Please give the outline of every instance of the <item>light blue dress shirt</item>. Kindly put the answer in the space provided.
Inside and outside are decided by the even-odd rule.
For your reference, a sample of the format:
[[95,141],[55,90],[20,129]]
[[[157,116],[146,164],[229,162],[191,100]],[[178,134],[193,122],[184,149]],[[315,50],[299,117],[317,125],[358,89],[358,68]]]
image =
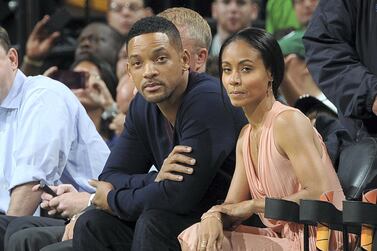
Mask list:
[[45,180],[49,184],[71,183],[80,191],[94,192],[94,189],[87,183],[88,179],[97,178],[104,166],[109,154],[109,150],[106,144],[99,134],[84,108],[72,92],[66,86],[59,82],[43,76],[26,77],[19,69],[9,93],[0,105],[0,212],[6,212],[9,206],[10,190],[18,185],[33,181]]

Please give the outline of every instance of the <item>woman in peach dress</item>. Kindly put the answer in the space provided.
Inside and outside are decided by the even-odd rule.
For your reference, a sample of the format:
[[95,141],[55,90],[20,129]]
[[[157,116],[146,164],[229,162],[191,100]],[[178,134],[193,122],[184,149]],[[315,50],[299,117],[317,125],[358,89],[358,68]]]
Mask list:
[[[266,197],[282,198],[291,201],[298,202],[302,199],[319,199],[322,194],[329,191],[334,191],[333,203],[339,208],[344,197],[340,184],[320,135],[312,126],[308,118],[296,109],[286,106],[275,100],[276,95],[284,74],[284,61],[280,48],[275,39],[263,30],[248,28],[237,33],[227,40],[221,48],[219,62],[222,82],[234,106],[242,107],[249,122],[240,133],[237,145],[236,168],[228,194],[224,204],[215,206],[202,216],[201,222],[190,227],[180,234],[179,239],[183,250],[302,250],[302,241],[303,229],[299,224],[272,221],[263,217]],[[258,214],[266,228],[245,227],[239,224],[254,213]],[[337,234],[332,236],[329,250],[342,250],[341,237]],[[310,249],[315,251],[315,231],[311,228],[310,235]]]

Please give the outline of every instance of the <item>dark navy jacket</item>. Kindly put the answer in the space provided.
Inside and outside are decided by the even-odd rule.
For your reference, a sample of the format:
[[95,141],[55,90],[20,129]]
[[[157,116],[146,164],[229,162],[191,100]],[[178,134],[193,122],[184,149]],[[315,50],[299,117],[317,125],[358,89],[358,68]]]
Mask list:
[[[143,211],[150,209],[160,209],[183,215],[198,216],[218,201],[225,198],[235,166],[235,147],[239,132],[246,123],[242,110],[233,108],[224,91],[221,90],[219,81],[205,74],[190,73],[189,83],[178,111],[174,129],[160,111],[156,104],[149,103],[138,93],[131,104],[126,120],[124,131],[113,148],[111,154],[99,179],[112,183],[116,189],[108,194],[108,202],[114,213],[123,219],[131,221],[136,220]],[[189,155],[196,159],[193,175],[185,175],[182,182],[169,181],[155,182],[156,173],[148,173],[149,168],[153,165],[160,170],[164,160],[176,145],[182,145],[191,146],[193,150]]]
[[304,38],[308,67],[314,79],[328,98],[337,106],[340,119],[350,132],[353,138],[360,138],[367,135],[377,136],[377,118],[372,111],[372,105],[377,93],[377,0],[323,0],[319,3],[306,32]]

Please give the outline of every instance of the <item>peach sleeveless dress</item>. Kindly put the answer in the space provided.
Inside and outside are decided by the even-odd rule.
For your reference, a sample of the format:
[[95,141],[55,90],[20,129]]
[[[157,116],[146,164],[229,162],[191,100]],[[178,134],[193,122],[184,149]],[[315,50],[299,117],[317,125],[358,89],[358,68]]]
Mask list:
[[[301,186],[293,171],[290,161],[279,153],[274,143],[273,124],[276,117],[281,113],[288,110],[298,110],[294,108],[284,105],[276,101],[267,115],[261,133],[258,157],[259,162],[256,167],[258,175],[256,174],[250,154],[250,138],[251,126],[247,125],[242,149],[244,154],[243,159],[252,198],[261,199],[267,197],[282,198],[295,193],[301,190]],[[259,216],[262,222],[268,228],[259,228],[242,225],[232,232],[228,231],[224,232],[223,250],[269,250],[273,251],[284,250],[303,250],[303,227],[297,224],[271,220],[264,218],[262,212]],[[333,167],[325,146],[319,133],[314,129],[321,143],[322,153],[323,171],[327,173],[332,185],[331,189],[334,193],[333,203],[340,210],[344,195],[335,171]],[[198,236],[197,237],[198,223],[181,232],[178,238],[181,244],[182,250],[196,251]],[[340,233],[332,233],[330,250],[341,250],[342,246]],[[310,228],[310,250],[316,250],[315,245],[315,228]]]

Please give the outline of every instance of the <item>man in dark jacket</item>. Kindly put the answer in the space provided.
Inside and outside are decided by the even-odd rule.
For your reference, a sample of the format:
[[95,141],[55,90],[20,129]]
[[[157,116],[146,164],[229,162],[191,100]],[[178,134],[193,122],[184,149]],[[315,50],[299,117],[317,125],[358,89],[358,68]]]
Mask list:
[[332,0],[330,1],[320,1],[306,32],[304,39],[308,67],[314,79],[328,98],[336,105],[341,122],[345,125],[354,139],[359,139],[365,136],[377,136],[377,103],[376,99],[377,89],[377,0]]
[[[221,89],[218,80],[207,75],[189,72],[189,54],[183,48],[178,29],[169,21],[161,17],[149,17],[137,21],[129,32],[127,48],[129,62],[127,66],[139,92],[130,105],[125,124],[125,129],[113,149],[99,180],[91,182],[97,189],[92,202],[98,209],[88,211],[79,217],[74,228],[73,249],[82,251],[89,250],[180,250],[177,236],[184,229],[199,219],[201,215],[219,200],[224,199],[235,164],[235,146],[240,129],[246,122],[241,110],[232,107],[228,98]],[[160,173],[147,173],[152,164],[159,170],[163,170],[179,166],[180,178],[175,181],[161,180]],[[66,228],[69,233],[70,224]]]

